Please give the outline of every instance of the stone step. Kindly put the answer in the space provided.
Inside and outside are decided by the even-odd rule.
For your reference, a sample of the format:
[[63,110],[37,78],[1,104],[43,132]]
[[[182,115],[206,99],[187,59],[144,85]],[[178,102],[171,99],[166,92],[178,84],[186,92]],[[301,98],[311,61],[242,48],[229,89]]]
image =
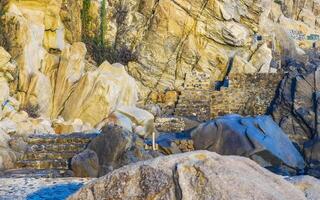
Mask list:
[[53,169],[57,169],[68,170],[69,168],[69,164],[68,160],[64,159],[59,159],[57,160],[20,160],[15,163],[16,169]]
[[3,173],[0,177],[3,178],[60,178],[71,177],[73,176],[73,172],[70,170],[49,169],[48,169],[15,169],[11,170],[8,170],[4,172]]
[[211,97],[212,93],[205,94],[193,93],[181,93],[183,94],[179,95],[179,98],[184,99],[196,99],[200,100],[203,99],[207,99]]
[[28,152],[24,155],[23,160],[40,160],[63,159],[69,159],[76,155],[77,154],[81,152],[79,151],[73,151],[69,152],[65,151],[66,152],[38,152],[36,153],[32,152]]
[[195,105],[191,104],[177,104],[176,109],[179,108],[184,109],[182,108],[192,110],[192,109],[196,110],[200,108],[210,108],[211,105],[208,103],[209,104],[204,104],[200,105],[196,104]]
[[178,107],[175,109],[175,113],[210,113],[210,107],[202,107],[194,108],[182,107]]
[[79,152],[85,150],[87,144],[32,144],[34,145],[30,145],[27,150],[27,153],[31,153],[48,152],[70,152],[74,151],[75,152]]
[[38,135],[32,135],[27,138],[26,142],[29,144],[66,144],[75,143],[82,144],[86,144],[89,142],[99,134],[97,133],[86,134],[84,133],[72,133],[74,134],[56,135],[52,134],[42,135],[44,134]]
[[184,100],[180,100],[178,101],[178,105],[180,104],[195,105],[200,105],[198,106],[205,105],[209,105],[211,104],[211,100],[200,100],[198,101],[190,99],[182,99]]

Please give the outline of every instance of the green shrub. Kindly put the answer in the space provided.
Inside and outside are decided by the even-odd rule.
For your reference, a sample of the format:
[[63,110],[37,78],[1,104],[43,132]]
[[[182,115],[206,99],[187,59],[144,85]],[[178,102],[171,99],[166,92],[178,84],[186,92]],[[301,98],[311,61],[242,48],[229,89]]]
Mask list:
[[106,60],[110,62],[111,63],[115,63],[117,62],[126,65],[131,61],[137,61],[137,55],[131,51],[131,50],[126,47],[123,47],[117,50],[112,46],[107,46],[102,44],[97,41],[91,41],[86,43],[87,45],[88,53],[89,51],[93,58],[97,63],[99,65]]
[[[89,38],[87,32],[85,32],[89,27],[90,20],[91,20],[88,13],[90,8],[90,0],[84,0],[84,5],[82,11],[83,36],[82,39],[86,43],[88,52],[97,63],[99,65],[106,60],[112,63],[118,62],[122,64],[127,65],[131,61],[136,61],[137,59],[136,54],[126,47],[118,48],[116,49],[114,46],[106,44],[104,36],[105,36],[107,28],[107,23],[106,18],[107,14],[107,10],[105,6],[106,0],[101,0],[100,15],[100,19],[101,23],[100,24],[99,31],[94,38]],[[117,9],[117,21],[123,20],[126,15],[126,11],[121,11],[119,6],[119,12]]]

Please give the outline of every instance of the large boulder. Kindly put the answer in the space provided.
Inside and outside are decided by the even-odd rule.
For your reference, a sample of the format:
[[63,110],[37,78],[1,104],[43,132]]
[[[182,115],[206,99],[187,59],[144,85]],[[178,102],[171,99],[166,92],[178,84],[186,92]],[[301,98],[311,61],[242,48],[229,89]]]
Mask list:
[[[60,115],[67,121],[74,119],[79,119],[90,124],[92,126],[96,126],[100,123],[105,120],[113,114],[116,117],[120,117],[119,122],[122,119],[128,118],[137,127],[142,127],[134,132],[136,132],[143,136],[150,136],[154,131],[154,123],[153,125],[154,118],[152,114],[136,107],[136,105],[138,98],[138,89],[135,81],[126,71],[124,66],[118,63],[111,64],[106,61],[97,69],[86,73],[79,81],[71,95],[68,98],[64,104],[64,107]],[[127,123],[118,123],[119,125],[123,125],[131,131],[131,128],[125,125]]]
[[82,152],[73,157],[71,162],[72,170],[75,176],[84,177],[97,177],[99,172],[99,162],[97,154],[94,151],[90,150],[86,150]]
[[117,199],[188,199],[192,200],[201,199],[222,199],[226,200],[251,199],[297,200],[306,200],[304,193],[282,178],[264,169],[249,159],[235,156],[222,156],[212,152],[204,151],[198,151],[189,153],[173,155],[154,159],[123,167],[108,174],[100,179],[90,182],[68,199],[73,200]]
[[137,99],[137,91],[134,79],[127,74],[123,65],[118,65],[116,64],[112,65],[105,61],[99,68],[94,71],[86,73],[80,80],[73,92],[65,103],[61,116],[66,120],[78,118],[85,122],[89,122],[93,127],[104,119],[108,117],[108,115],[115,111],[118,105],[122,105],[135,106]]
[[[86,151],[79,154],[72,159],[72,169],[75,169],[75,174],[78,176],[102,176],[116,169],[128,164],[136,162],[153,158],[162,155],[159,153],[154,151],[144,150],[144,141],[135,134],[119,126],[108,125],[102,128],[102,131],[100,135],[92,140],[88,145]],[[98,170],[98,174],[92,173],[92,169],[99,169]],[[97,157],[98,161],[98,168],[96,166],[94,157]],[[90,155],[92,156],[88,156],[90,151]]]
[[280,170],[286,168],[296,170],[302,170],[305,166],[303,158],[289,139],[288,137],[272,119],[270,116],[247,117],[243,117],[236,115],[228,115],[202,124],[192,131],[191,134],[194,144],[194,148],[197,150],[209,150],[224,155],[236,155],[249,157],[257,162],[263,167],[267,167],[273,170]]

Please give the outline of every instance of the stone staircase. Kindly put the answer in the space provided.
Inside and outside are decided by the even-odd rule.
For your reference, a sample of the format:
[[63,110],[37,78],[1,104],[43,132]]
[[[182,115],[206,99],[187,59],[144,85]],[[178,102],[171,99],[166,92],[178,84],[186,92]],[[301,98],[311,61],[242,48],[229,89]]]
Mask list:
[[5,172],[3,176],[8,177],[23,177],[27,175],[29,178],[30,176],[37,177],[63,177],[72,176],[72,172],[70,169],[70,163],[73,156],[79,153],[85,149],[87,144],[94,138],[98,135],[97,134],[93,134],[73,133],[75,134],[61,135],[32,135],[27,138],[26,141],[28,145],[25,153],[22,158],[15,163],[15,169],[11,170]]

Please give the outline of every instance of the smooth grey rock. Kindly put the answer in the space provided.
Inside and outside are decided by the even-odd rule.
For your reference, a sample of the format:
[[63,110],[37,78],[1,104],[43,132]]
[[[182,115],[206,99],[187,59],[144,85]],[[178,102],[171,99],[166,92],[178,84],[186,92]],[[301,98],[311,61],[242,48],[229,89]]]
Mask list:
[[264,167],[271,167],[275,169],[285,167],[296,170],[302,170],[305,166],[303,158],[284,132],[281,129],[272,119],[270,116],[244,117],[237,115],[228,115],[202,124],[197,128],[191,132],[191,136],[194,142],[194,148],[197,150],[209,150],[224,155],[236,155],[249,157],[257,162]]

